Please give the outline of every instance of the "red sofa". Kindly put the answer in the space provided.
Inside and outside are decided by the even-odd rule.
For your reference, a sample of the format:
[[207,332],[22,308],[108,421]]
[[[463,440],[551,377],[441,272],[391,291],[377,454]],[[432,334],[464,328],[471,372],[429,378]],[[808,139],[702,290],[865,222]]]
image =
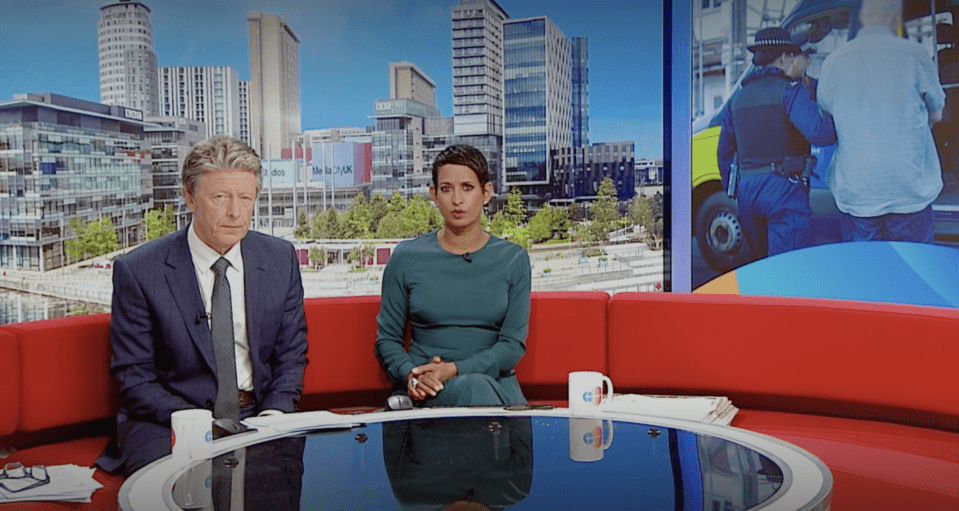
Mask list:
[[[567,373],[574,370],[598,370],[610,375],[618,392],[728,395],[741,410],[732,425],[778,437],[809,450],[828,464],[834,475],[833,510],[922,509],[959,510],[959,383],[950,370],[959,358],[959,311],[939,308],[821,300],[707,295],[620,293],[611,298],[603,292],[545,292],[533,294],[527,353],[516,370],[529,399],[565,404]],[[0,327],[0,447],[18,447],[2,462],[91,465],[107,442],[116,408],[117,386],[109,376],[109,315],[41,321]],[[363,411],[382,406],[391,386],[372,353],[379,296],[307,299],[305,303],[311,350],[300,408]],[[124,478],[97,470],[95,477],[106,486],[95,493],[91,504],[59,503],[17,504],[15,509],[117,509],[116,494]]]

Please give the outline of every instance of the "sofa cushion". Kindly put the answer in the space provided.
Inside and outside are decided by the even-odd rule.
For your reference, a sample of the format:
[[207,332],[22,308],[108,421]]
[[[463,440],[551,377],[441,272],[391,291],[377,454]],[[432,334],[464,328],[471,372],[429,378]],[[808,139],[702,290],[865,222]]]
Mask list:
[[62,318],[17,324],[7,327],[18,336],[21,378],[21,392],[19,424],[18,429],[23,432],[97,420],[115,416],[118,408],[118,386],[110,374],[111,347],[109,333],[110,314]]
[[[959,359],[959,345],[954,336],[959,327],[959,311],[944,308],[818,299],[719,295],[620,293],[611,298],[609,309],[610,375],[617,389],[728,395],[740,407],[789,411],[841,413],[853,417],[881,413],[884,420],[924,425],[959,432],[959,399],[955,399],[955,361]],[[853,403],[860,407],[830,407],[830,403]]]
[[0,412],[0,436],[12,434],[16,429],[19,415],[20,381],[19,351],[16,337],[8,331],[0,328]]
[[873,421],[779,412],[740,410],[731,425],[778,438],[803,448],[819,458],[829,467],[834,479],[832,509],[862,511],[915,509],[944,511],[959,509],[959,433]]
[[[18,461],[27,466],[38,464],[50,466],[69,464],[91,467],[108,442],[108,437],[99,436],[64,442],[49,444],[17,451],[2,462]],[[115,511],[119,509],[117,496],[125,477],[119,474],[112,474],[96,468],[94,479],[104,485],[93,493],[90,503],[58,502],[27,502],[8,504],[0,504],[0,511],[14,510],[21,511],[71,510],[98,511]]]
[[[527,338],[527,352],[516,367],[517,376],[528,398],[541,398],[564,399],[568,380],[568,373],[574,371],[607,371],[607,356],[606,343],[608,294],[600,291],[585,291],[579,292],[562,291],[558,292],[532,292],[529,331]],[[545,395],[538,393],[537,386],[555,389]]]

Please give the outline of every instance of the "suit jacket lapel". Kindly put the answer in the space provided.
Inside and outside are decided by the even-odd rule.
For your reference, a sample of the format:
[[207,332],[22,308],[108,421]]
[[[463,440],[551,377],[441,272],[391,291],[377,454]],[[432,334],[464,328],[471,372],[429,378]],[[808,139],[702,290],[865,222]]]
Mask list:
[[200,293],[193,261],[191,256],[187,239],[187,230],[189,226],[176,233],[166,260],[166,279],[179,310],[186,328],[192,340],[208,365],[215,370],[216,365],[213,350],[211,333],[208,321],[202,320],[198,315],[207,313]]

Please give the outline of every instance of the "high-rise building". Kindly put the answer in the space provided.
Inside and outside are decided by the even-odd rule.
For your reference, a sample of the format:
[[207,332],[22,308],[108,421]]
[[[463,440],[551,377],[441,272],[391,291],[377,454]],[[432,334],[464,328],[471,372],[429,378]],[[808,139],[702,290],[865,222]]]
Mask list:
[[117,234],[119,247],[135,246],[143,233],[143,215],[153,204],[150,170],[151,153],[144,141],[143,112],[128,107],[106,105],[50,94],[17,94],[12,101],[0,102],[0,268],[20,270],[44,271],[64,266],[69,263],[65,242],[76,237],[70,221],[77,219],[84,223],[108,218]]
[[435,82],[410,62],[390,62],[390,99],[410,99],[431,106],[435,106]]
[[508,17],[504,9],[494,0],[461,0],[461,4],[452,7],[453,94],[454,130],[457,135],[482,135],[489,134],[502,136],[504,99],[503,74],[504,59],[503,24]]
[[572,147],[577,148],[589,145],[589,118],[588,39],[584,37],[577,37],[571,39],[571,47],[572,55],[571,60],[572,112]]
[[[451,7],[453,72],[453,135],[443,135],[427,140],[434,153],[444,144],[467,143],[479,149],[487,156],[494,195],[491,205],[492,210],[500,209],[505,202],[507,190],[502,186],[504,102],[505,91],[503,77],[504,55],[503,22],[509,18],[507,12],[494,0],[460,0],[460,5]],[[431,164],[432,158],[428,153],[426,164]]]
[[147,123],[144,127],[144,138],[151,148],[151,177],[153,193],[153,208],[162,210],[168,207],[172,208],[177,229],[187,224],[192,217],[192,213],[187,206],[181,192],[182,186],[181,178],[183,163],[195,145],[207,138],[206,131],[202,122],[182,117],[159,116],[146,118]]
[[160,115],[171,117],[182,117],[204,123],[206,127],[206,139],[218,134],[237,138],[241,136],[240,121],[240,99],[238,75],[236,70],[227,66],[215,67],[163,67],[159,68],[160,82]]
[[300,42],[293,30],[282,18],[273,13],[250,12],[248,16],[250,51],[250,144],[262,157],[278,157],[283,148],[292,147],[301,130],[301,106],[298,47]]
[[426,119],[440,117],[440,111],[432,106],[408,99],[384,99],[376,101],[375,108],[376,130],[372,134],[372,194],[380,194],[387,198],[397,191],[406,198],[427,194],[432,180],[431,168],[425,170],[423,160],[423,141],[424,127]]
[[[621,201],[628,200],[634,196],[637,183],[635,144],[631,141],[609,143],[597,143],[589,146],[565,147],[551,152],[553,173],[550,186],[552,197],[560,199],[592,199],[596,197],[600,184],[604,178],[608,177],[612,180],[617,192],[617,199]],[[649,180],[644,180],[641,184],[654,184]]]
[[506,95],[504,148],[505,158],[505,182],[507,186],[528,185],[523,191],[546,200],[546,188],[542,186],[551,183],[551,151],[571,146],[572,123],[571,50],[569,41],[554,23],[544,16],[504,21],[505,63],[504,75]]
[[143,3],[135,0],[117,0],[101,7],[101,19],[98,25],[98,40],[100,96],[102,104],[122,106],[142,111],[146,115],[155,115],[159,112],[158,97],[157,58],[153,50],[152,27],[149,20],[150,8]]
[[250,135],[250,80],[242,80],[238,82],[239,100],[239,122],[240,130],[238,138],[248,145],[252,146]]

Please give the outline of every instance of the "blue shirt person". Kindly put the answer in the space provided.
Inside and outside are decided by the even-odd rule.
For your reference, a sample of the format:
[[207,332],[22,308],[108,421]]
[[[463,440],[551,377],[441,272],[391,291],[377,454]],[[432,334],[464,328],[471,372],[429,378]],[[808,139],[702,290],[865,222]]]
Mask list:
[[826,179],[840,213],[844,241],[879,240],[933,242],[935,231],[931,206],[943,187],[940,164],[931,125],[940,120],[945,103],[945,94],[940,84],[936,66],[927,50],[920,44],[896,36],[895,31],[901,22],[902,2],[865,0],[860,11],[861,28],[855,38],[839,47],[826,58],[822,66],[818,91],[819,105],[834,116],[839,140]]

